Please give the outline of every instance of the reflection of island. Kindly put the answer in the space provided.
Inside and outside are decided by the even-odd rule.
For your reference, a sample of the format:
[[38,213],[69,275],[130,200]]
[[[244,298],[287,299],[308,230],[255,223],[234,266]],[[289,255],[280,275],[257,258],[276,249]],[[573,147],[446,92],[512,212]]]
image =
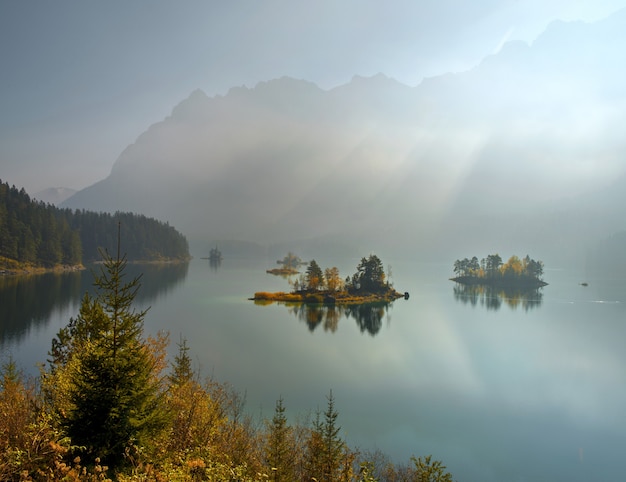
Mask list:
[[373,336],[379,332],[382,326],[382,322],[387,314],[391,303],[385,302],[369,303],[351,305],[315,305],[303,303],[287,304],[289,311],[299,319],[306,323],[309,331],[313,332],[317,327],[321,325],[325,331],[329,331],[333,333],[337,330],[339,321],[342,317],[355,319],[358,327],[362,333],[366,332]]
[[538,288],[532,289],[524,289],[496,287],[486,285],[474,284],[464,284],[456,283],[453,289],[455,299],[465,304],[469,304],[473,306],[480,305],[492,310],[499,310],[504,302],[511,308],[515,309],[521,307],[526,311],[541,305],[543,295]]
[[209,260],[210,267],[215,270],[220,267],[223,257],[221,252],[216,245],[215,247],[210,249],[209,257],[201,257],[201,259]]
[[306,322],[310,331],[314,331],[321,324],[325,331],[335,332],[341,317],[354,318],[361,331],[376,335],[381,328],[383,319],[392,301],[400,297],[408,298],[408,293],[401,294],[394,289],[388,281],[380,260],[376,255],[370,255],[369,258],[362,258],[354,275],[343,280],[336,266],[322,271],[314,259],[310,262],[305,274],[293,282],[294,290],[289,293],[280,292],[276,293],[257,292],[253,298],[256,304],[262,305],[276,302],[283,303],[300,319]]

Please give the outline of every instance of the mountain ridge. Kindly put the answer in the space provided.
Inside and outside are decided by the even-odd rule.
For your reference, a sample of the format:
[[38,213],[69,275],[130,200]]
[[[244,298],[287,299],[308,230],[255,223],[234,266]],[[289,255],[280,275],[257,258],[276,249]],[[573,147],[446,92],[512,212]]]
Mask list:
[[[551,25],[532,45],[510,42],[469,71],[426,79],[413,88],[380,73],[371,77],[355,76],[349,83],[325,91],[307,80],[286,77],[257,83],[256,87],[232,87],[225,96],[209,97],[198,89],[174,107],[170,116],[146,129],[117,159],[109,177],[77,193],[63,205],[108,211],[131,210],[174,223],[191,239],[242,239],[281,243],[290,239],[325,236],[436,249],[443,243],[451,250],[461,234],[453,226],[465,226],[464,238],[478,243],[501,239],[503,244],[520,244],[519,226],[506,220],[507,216],[537,215],[544,226],[550,226],[550,211],[558,212],[560,200],[603,188],[620,173],[619,152],[624,152],[618,128],[625,96],[612,64],[601,63],[591,75],[582,75],[601,58],[621,58],[624,54],[613,49],[626,30],[572,22]],[[626,25],[626,11],[621,11],[605,25]],[[612,228],[608,222],[594,224],[604,235]],[[589,234],[582,233],[575,249],[589,242]],[[606,166],[605,173],[592,174],[594,163]],[[506,233],[495,234],[488,223],[497,223]],[[597,39],[595,51],[583,47],[591,38]],[[555,45],[566,44],[569,50],[558,55]],[[576,231],[569,228],[553,235]]]

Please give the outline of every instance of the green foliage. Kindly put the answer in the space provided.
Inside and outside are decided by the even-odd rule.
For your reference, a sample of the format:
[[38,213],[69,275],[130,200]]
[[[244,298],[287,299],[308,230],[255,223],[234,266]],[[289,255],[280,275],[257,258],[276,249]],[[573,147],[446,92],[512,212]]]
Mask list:
[[499,254],[492,254],[483,259],[479,262],[475,256],[471,259],[465,258],[462,260],[459,259],[454,262],[454,271],[457,276],[462,277],[471,277],[487,279],[497,279],[502,278],[506,279],[523,278],[531,280],[541,280],[543,273],[543,262],[531,259],[528,255],[522,259],[515,255],[511,256],[507,262],[503,264],[502,259]]
[[31,199],[24,189],[18,190],[15,186],[9,187],[9,184],[0,182],[0,258],[5,258],[29,265],[47,267],[51,267],[61,264],[79,264],[81,257],[81,247],[76,242],[77,233],[74,233],[66,218],[67,213],[52,206]]
[[411,480],[418,482],[453,482],[451,474],[446,471],[446,467],[439,461],[433,461],[431,454],[430,456],[415,458],[414,456],[410,459],[413,461],[415,469],[415,475]]
[[367,258],[363,257],[357,267],[357,271],[352,277],[352,284],[357,290],[361,290],[372,293],[379,293],[387,290],[388,288],[385,282],[385,274],[382,262],[376,255],[372,254]]
[[100,260],[100,249],[106,249],[113,250],[116,245],[116,239],[112,233],[116,232],[117,227],[120,222],[125,241],[124,247],[127,258],[134,260],[187,259],[189,255],[188,243],[185,237],[170,225],[145,216],[129,213],[117,212],[113,215],[106,213],[98,213],[77,210],[71,214],[71,226],[79,231],[84,255],[85,262]]
[[279,398],[276,403],[274,415],[270,423],[268,423],[267,436],[265,444],[265,465],[272,481],[277,482],[288,482],[294,480],[295,476],[295,460],[293,430],[288,424],[285,413],[285,409],[282,398]]
[[335,408],[335,401],[331,390],[327,400],[327,408],[324,414],[323,421],[317,411],[316,418],[313,422],[307,442],[306,449],[306,461],[307,477],[323,482],[329,482],[340,480],[340,475],[343,469],[342,464],[345,445],[339,436],[341,427],[337,425],[338,413]]
[[192,367],[191,359],[188,352],[189,348],[185,339],[181,335],[181,340],[177,345],[179,349],[178,353],[176,356],[172,365],[172,372],[168,378],[171,386],[180,386],[190,382],[194,379],[194,371]]
[[60,424],[75,445],[82,446],[91,458],[104,457],[111,466],[119,465],[132,448],[145,442],[161,430],[165,423],[160,375],[161,366],[158,355],[143,337],[143,319],[146,311],[137,312],[131,307],[139,286],[139,277],[124,283],[125,258],[113,258],[103,251],[103,264],[95,282],[97,293],[95,300],[85,294],[78,318],[60,331],[52,346],[47,388],[51,400],[55,401]]
[[308,267],[307,267],[305,280],[306,284],[306,289],[314,291],[320,289],[324,284],[324,275],[320,267],[315,260],[311,260]]
[[[128,258],[138,260],[173,259],[185,259],[189,257],[188,243],[184,236],[167,224],[144,216],[127,213],[108,214],[56,208],[55,206],[31,199],[24,189],[19,190],[0,181],[0,259],[13,260],[26,265],[49,268],[59,265],[78,265],[85,261],[95,261],[100,259],[99,250],[103,248],[112,250],[115,246],[115,230],[117,223],[121,222],[128,236],[125,246]],[[5,261],[5,268],[9,267]]]

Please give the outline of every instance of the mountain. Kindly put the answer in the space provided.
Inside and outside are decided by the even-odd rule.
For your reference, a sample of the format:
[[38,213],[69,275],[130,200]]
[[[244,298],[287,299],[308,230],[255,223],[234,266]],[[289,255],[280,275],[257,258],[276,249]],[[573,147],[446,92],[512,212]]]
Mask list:
[[241,239],[264,243],[311,239],[351,242],[369,250],[381,245],[440,256],[513,252],[541,256],[579,255],[591,241],[623,229],[622,194],[614,202],[602,201],[604,192],[623,192],[613,186],[624,171],[623,156],[626,146],[621,130],[626,112],[624,78],[626,27],[626,9],[596,24],[555,22],[531,45],[513,41],[469,71],[430,78],[411,88],[381,74],[368,78],[356,76],[348,84],[324,91],[311,82],[286,77],[257,84],[254,88],[234,87],[224,96],[208,97],[198,89],[173,109],[171,116],[149,127],[116,161],[109,177],[73,195],[63,206],[112,211],[134,211],[176,224],[192,242],[216,239]]
[[38,192],[34,196],[34,198],[45,203],[49,204],[58,205],[75,194],[77,191],[73,189],[62,187],[51,187]]

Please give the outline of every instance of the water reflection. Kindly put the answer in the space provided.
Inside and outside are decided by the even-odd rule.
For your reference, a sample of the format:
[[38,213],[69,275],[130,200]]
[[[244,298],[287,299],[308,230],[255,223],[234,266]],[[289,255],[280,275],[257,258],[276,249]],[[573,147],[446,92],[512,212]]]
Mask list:
[[468,285],[455,283],[453,290],[454,297],[457,301],[474,306],[478,305],[483,306],[489,310],[499,310],[503,303],[507,305],[512,309],[516,309],[520,307],[526,311],[532,308],[536,308],[541,305],[543,294],[539,288],[525,290],[517,288],[511,289],[479,285]]
[[85,277],[83,272],[70,272],[61,274],[51,273],[27,276],[10,276],[0,277],[0,345],[9,342],[21,340],[33,328],[45,325],[48,321],[51,313],[55,310],[64,310],[81,293],[82,281]]
[[[99,268],[97,267],[77,272],[53,273],[25,276],[8,276],[0,277],[0,346],[20,342],[33,328],[44,327],[49,321],[52,313],[64,311],[79,302],[85,292],[94,293],[92,271],[99,274]],[[148,304],[159,296],[169,292],[185,280],[188,272],[188,262],[178,264],[163,264],[127,265],[127,280],[142,274],[141,287],[137,294],[137,302]]]
[[356,320],[356,323],[362,333],[366,332],[373,336],[379,332],[385,318],[389,321],[390,317],[389,313],[390,303],[386,302],[372,303],[352,305],[316,305],[301,303],[287,305],[290,312],[296,316],[299,320],[304,321],[311,332],[315,331],[321,325],[324,331],[333,333],[337,330],[339,322],[341,318],[352,319]]
[[209,258],[209,265],[212,271],[216,271],[221,267],[222,259],[220,258]]

